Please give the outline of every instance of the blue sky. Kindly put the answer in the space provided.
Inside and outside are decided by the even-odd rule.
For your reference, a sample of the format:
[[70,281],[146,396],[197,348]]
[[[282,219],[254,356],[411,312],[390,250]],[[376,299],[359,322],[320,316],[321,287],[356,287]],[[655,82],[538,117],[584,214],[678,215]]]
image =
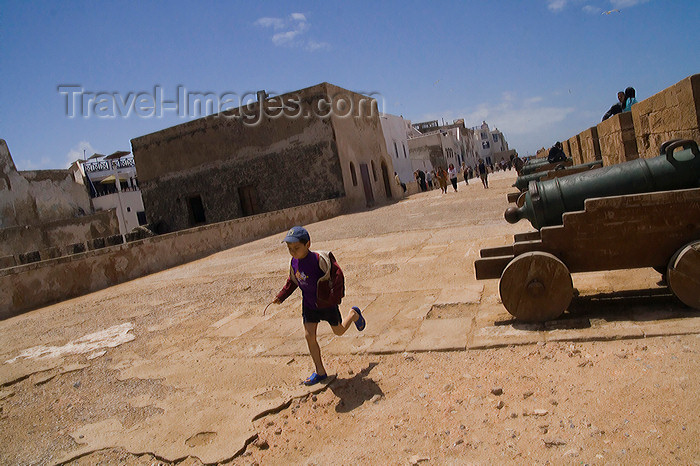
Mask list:
[[0,138],[6,139],[18,169],[63,168],[84,154],[130,150],[130,139],[186,121],[174,111],[163,110],[160,116],[141,117],[132,111],[111,118],[66,116],[66,94],[59,93],[59,85],[74,85],[86,92],[108,92],[128,102],[129,93],[151,93],[157,85],[165,100],[174,100],[180,86],[188,91],[243,94],[263,89],[271,93],[284,93],[326,81],[354,91],[379,94],[384,111],[416,121],[463,118],[470,127],[485,121],[503,131],[511,147],[524,156],[596,124],[616,99],[617,91],[634,85],[639,101],[700,70],[700,44],[697,29],[700,18],[699,0],[516,0],[421,2],[249,2],[228,1],[38,2],[1,0],[0,5]]

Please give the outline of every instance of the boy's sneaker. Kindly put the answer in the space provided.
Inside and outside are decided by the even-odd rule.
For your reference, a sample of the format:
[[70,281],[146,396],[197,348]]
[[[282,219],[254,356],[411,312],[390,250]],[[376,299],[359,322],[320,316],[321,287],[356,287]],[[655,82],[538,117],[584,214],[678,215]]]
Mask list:
[[359,308],[357,307],[352,307],[352,309],[356,311],[359,317],[358,318],[355,322],[355,325],[358,331],[362,331],[365,329],[366,323],[366,322]]
[[303,384],[307,386],[311,386],[316,384],[326,379],[328,374],[320,375],[315,372],[313,372],[311,376],[310,376],[302,382]]

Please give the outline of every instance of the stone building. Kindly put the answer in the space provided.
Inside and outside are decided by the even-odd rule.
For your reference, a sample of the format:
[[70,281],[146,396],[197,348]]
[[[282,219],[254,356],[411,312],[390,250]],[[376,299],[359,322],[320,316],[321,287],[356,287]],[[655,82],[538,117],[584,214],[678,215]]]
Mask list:
[[474,131],[466,127],[463,119],[459,119],[450,124],[440,125],[437,120],[413,124],[413,128],[416,133],[411,137],[409,145],[413,151],[412,156],[414,160],[414,170],[419,169],[424,170],[428,166],[432,169],[442,165],[445,169],[452,163],[459,169],[463,163],[469,166],[476,167],[476,152],[474,148]]
[[[53,249],[71,244],[118,233],[118,223],[114,210],[94,215],[90,197],[79,171],[66,169],[17,171],[5,140],[0,140],[0,257],[36,252],[36,260],[40,257],[44,259],[61,253]],[[15,266],[15,260],[1,263]]]
[[394,168],[385,144],[375,99],[322,82],[312,87],[269,98],[262,92],[258,94],[258,101],[133,139],[131,142],[144,204],[149,223],[160,223],[163,231],[175,231],[198,225],[283,209],[333,198],[343,198],[346,209],[364,208],[397,196],[400,188],[392,180]]

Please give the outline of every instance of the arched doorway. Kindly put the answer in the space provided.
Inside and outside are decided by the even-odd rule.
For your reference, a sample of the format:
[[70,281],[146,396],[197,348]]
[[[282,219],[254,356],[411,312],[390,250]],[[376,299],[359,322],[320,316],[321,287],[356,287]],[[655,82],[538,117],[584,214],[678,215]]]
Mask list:
[[387,164],[383,159],[381,165],[382,176],[386,193],[387,198],[390,199],[394,196],[392,196],[391,185],[388,170]]

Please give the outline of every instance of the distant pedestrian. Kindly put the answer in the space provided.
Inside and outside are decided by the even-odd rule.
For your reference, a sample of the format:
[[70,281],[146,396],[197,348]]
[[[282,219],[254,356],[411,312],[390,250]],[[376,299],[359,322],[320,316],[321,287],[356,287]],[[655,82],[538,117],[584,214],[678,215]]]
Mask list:
[[443,167],[439,167],[438,170],[438,174],[440,187],[443,194],[446,194],[447,190],[447,174],[444,169]]
[[457,192],[457,171],[455,167],[454,168],[454,164],[450,163],[448,169],[448,174],[453,187],[454,191]]
[[395,171],[395,180],[396,184],[402,188],[404,194],[405,194],[407,189],[405,183],[401,182],[399,175]]
[[432,190],[433,188],[433,179],[430,171],[429,170],[426,174],[426,179],[427,187]]
[[479,175],[481,180],[484,187],[484,188],[488,188],[488,173],[486,165],[483,159],[479,159],[478,168]]
[[466,166],[467,165],[463,163],[461,169],[464,179],[466,185],[468,185],[468,178],[469,180],[468,174],[468,170]]

